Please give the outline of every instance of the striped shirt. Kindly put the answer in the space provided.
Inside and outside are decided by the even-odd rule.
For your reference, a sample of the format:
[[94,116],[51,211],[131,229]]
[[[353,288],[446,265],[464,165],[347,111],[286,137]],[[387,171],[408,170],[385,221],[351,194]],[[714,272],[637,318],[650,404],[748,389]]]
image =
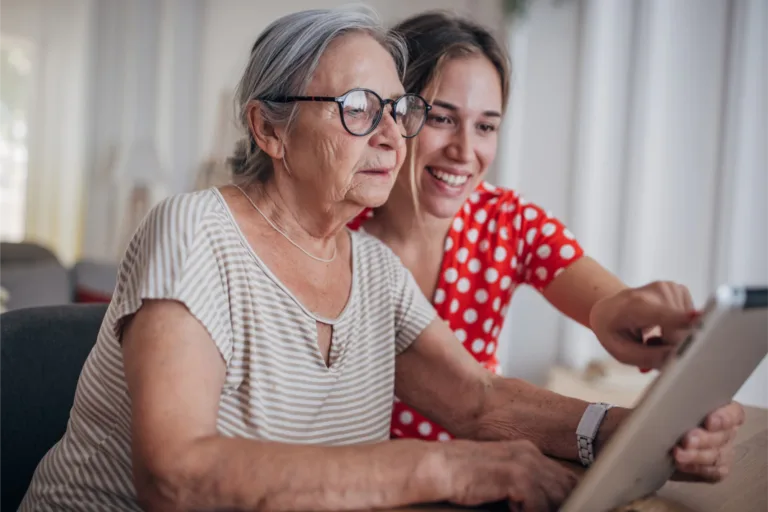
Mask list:
[[323,321],[334,325],[328,367],[317,347],[316,317],[303,306],[259,258],[247,242],[218,189],[173,196],[153,209],[137,230],[120,265],[116,290],[94,347],[82,371],[66,433],[41,461],[20,510],[25,511],[65,508],[69,510],[138,510],[131,466],[131,406],[124,376],[120,337],[122,320],[139,310],[143,299],[169,299],[180,301],[205,326],[226,365],[226,376],[220,399],[217,426],[220,435],[281,442],[338,445],[388,440],[393,397],[395,356],[407,348],[435,316],[435,312],[399,259],[384,245],[369,235],[350,232],[352,251],[352,283],[349,301],[337,319]]

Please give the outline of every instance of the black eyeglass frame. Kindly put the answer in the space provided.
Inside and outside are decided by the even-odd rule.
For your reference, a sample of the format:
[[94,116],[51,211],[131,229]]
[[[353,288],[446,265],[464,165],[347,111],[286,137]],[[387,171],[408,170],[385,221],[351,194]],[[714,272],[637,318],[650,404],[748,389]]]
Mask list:
[[[405,138],[409,139],[414,137],[419,134],[427,119],[428,113],[433,107],[421,95],[413,93],[406,93],[396,99],[382,99],[375,91],[364,88],[354,88],[337,97],[323,96],[286,96],[275,99],[259,98],[263,101],[268,101],[278,103],[286,103],[302,101],[313,102],[333,102],[337,103],[342,124],[346,131],[354,136],[366,136],[375,130],[380,122],[384,112],[386,105],[391,104],[391,114],[396,123],[397,117],[396,104],[404,98],[409,97],[415,97],[421,100],[425,104],[424,116],[420,125],[413,135],[401,135]],[[380,109],[370,128],[363,133],[354,133],[348,127],[344,118],[344,102],[349,95],[359,91],[370,93],[380,100]]]

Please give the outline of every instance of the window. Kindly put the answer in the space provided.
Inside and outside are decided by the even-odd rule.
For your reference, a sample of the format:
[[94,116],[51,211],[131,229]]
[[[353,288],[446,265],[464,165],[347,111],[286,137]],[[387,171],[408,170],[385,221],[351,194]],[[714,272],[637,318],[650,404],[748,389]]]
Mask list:
[[0,40],[0,223],[0,239],[7,241],[21,241],[24,237],[28,151],[28,127],[30,99],[32,88],[33,55],[31,45],[22,40],[1,35]]

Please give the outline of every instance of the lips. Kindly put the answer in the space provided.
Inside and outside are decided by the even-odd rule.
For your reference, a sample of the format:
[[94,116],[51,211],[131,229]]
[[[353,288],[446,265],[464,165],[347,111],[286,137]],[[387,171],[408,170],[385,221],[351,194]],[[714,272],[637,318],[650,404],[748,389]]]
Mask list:
[[458,174],[447,172],[431,167],[426,167],[427,172],[436,179],[448,185],[455,187],[459,187],[465,184],[469,180],[470,176],[465,174]]
[[389,175],[392,171],[391,169],[385,168],[377,168],[373,169],[366,169],[358,171],[359,172],[363,174],[370,175]]

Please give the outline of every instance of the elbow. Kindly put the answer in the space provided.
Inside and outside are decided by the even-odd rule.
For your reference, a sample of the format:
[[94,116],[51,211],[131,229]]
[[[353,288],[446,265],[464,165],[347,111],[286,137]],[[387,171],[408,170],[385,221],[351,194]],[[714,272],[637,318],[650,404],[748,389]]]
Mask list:
[[493,375],[477,383],[475,389],[466,395],[472,397],[462,409],[462,413],[453,419],[451,431],[456,437],[477,440],[491,440],[494,436],[488,432],[489,422],[493,422],[494,414],[497,410],[498,404],[495,404],[495,389],[500,379]]
[[534,432],[527,428],[524,420],[529,413],[529,404],[524,390],[531,386],[519,378],[505,378],[493,376],[484,388],[481,394],[468,427],[470,438],[483,441],[525,439],[533,440],[536,436]]
[[206,505],[200,501],[205,497],[205,491],[209,486],[204,481],[206,472],[201,468],[201,464],[188,454],[180,457],[155,454],[142,460],[134,460],[133,478],[138,502],[142,510],[149,511],[182,511],[200,509]]

